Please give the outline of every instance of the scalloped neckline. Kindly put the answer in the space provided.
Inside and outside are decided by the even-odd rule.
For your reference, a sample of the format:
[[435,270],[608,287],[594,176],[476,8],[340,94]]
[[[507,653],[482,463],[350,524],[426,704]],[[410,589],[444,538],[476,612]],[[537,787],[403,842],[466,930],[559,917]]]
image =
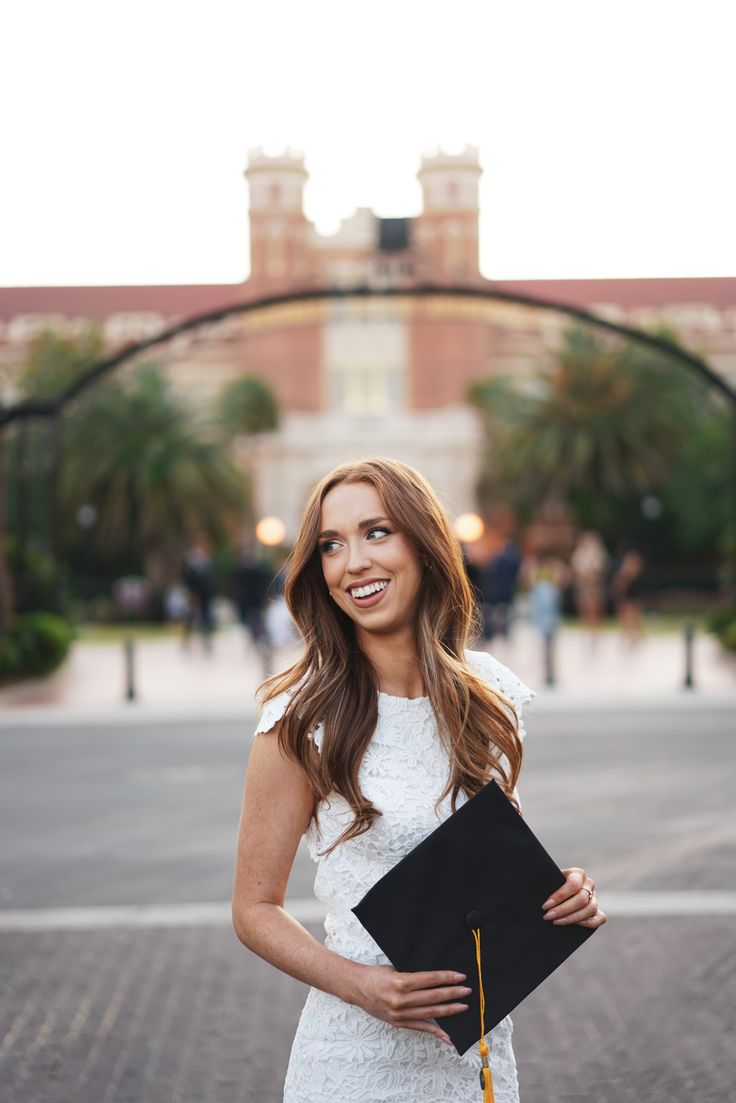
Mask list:
[[388,701],[397,702],[405,702],[413,704],[421,702],[429,702],[429,696],[420,696],[415,698],[411,698],[393,695],[388,694],[382,691],[377,691],[379,698],[381,697]]

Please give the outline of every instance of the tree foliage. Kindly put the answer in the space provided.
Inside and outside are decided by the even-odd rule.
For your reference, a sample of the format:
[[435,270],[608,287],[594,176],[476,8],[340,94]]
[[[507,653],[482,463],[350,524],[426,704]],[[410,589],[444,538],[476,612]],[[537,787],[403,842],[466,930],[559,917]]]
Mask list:
[[104,341],[98,326],[89,326],[76,336],[62,336],[49,330],[43,332],[33,340],[19,382],[24,397],[36,397],[53,398],[58,396],[104,356]]
[[250,435],[275,430],[279,424],[279,415],[277,401],[272,391],[260,377],[247,375],[231,382],[222,389],[218,399],[217,408],[219,421],[227,436]]
[[[526,519],[548,498],[566,500],[581,525],[597,527],[612,541],[623,535],[658,541],[661,555],[710,557],[721,551],[728,517],[728,413],[720,396],[666,355],[577,326],[568,330],[554,362],[532,379],[492,378],[473,385],[468,398],[483,413],[487,431],[487,450],[479,490],[482,506],[499,499],[515,506]],[[641,512],[643,499],[654,500],[662,514],[654,520]]]
[[155,584],[167,580],[186,542],[200,530],[219,540],[227,530],[227,522],[246,506],[248,489],[241,474],[235,469],[211,425],[185,405],[154,365],[144,363],[129,380],[109,380],[91,390],[69,414],[65,433],[63,466],[60,489],[62,505],[71,527],[81,506],[93,506],[98,518],[91,530],[93,541],[105,553],[132,540],[145,562],[148,575]]

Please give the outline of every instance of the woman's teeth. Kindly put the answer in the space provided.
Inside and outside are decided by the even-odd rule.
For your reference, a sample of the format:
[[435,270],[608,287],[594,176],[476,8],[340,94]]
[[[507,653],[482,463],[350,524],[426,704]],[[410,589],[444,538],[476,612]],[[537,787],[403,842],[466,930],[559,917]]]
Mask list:
[[364,597],[378,592],[383,589],[388,585],[388,581],[369,585],[365,587],[353,588],[351,591],[352,596],[357,597]]

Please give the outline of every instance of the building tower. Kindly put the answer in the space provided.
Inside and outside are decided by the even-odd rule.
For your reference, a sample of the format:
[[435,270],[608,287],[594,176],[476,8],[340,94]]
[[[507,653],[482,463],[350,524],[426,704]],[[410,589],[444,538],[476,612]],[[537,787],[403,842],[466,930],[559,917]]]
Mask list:
[[309,249],[307,236],[309,227],[303,208],[303,191],[308,175],[304,167],[304,156],[299,152],[291,149],[274,156],[269,156],[259,147],[248,152],[248,164],[244,173],[250,188],[250,239],[251,271],[249,286],[262,293],[306,282],[310,273]]
[[467,146],[458,154],[446,154],[436,150],[423,156],[418,176],[423,196],[423,210],[416,220],[418,244],[423,260],[422,267],[424,278],[467,282],[479,277],[478,230],[479,202],[479,179],[482,172],[479,162],[479,151],[477,147]]

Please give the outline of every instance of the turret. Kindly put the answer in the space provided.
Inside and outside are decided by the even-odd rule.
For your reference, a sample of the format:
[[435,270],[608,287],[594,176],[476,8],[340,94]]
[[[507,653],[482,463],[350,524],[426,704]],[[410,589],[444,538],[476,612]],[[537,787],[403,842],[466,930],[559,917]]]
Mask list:
[[423,259],[425,277],[449,280],[468,280],[479,276],[478,247],[479,182],[482,171],[477,147],[467,146],[460,153],[450,154],[435,150],[423,155],[418,175],[423,197],[423,212],[417,219],[417,236]]
[[290,148],[279,154],[272,156],[257,148],[249,151],[247,167],[244,174],[248,182],[250,191],[250,224],[251,282],[261,290],[301,282],[307,277],[309,269],[307,235],[309,226],[303,211],[303,192],[308,176],[304,166],[303,154]]

